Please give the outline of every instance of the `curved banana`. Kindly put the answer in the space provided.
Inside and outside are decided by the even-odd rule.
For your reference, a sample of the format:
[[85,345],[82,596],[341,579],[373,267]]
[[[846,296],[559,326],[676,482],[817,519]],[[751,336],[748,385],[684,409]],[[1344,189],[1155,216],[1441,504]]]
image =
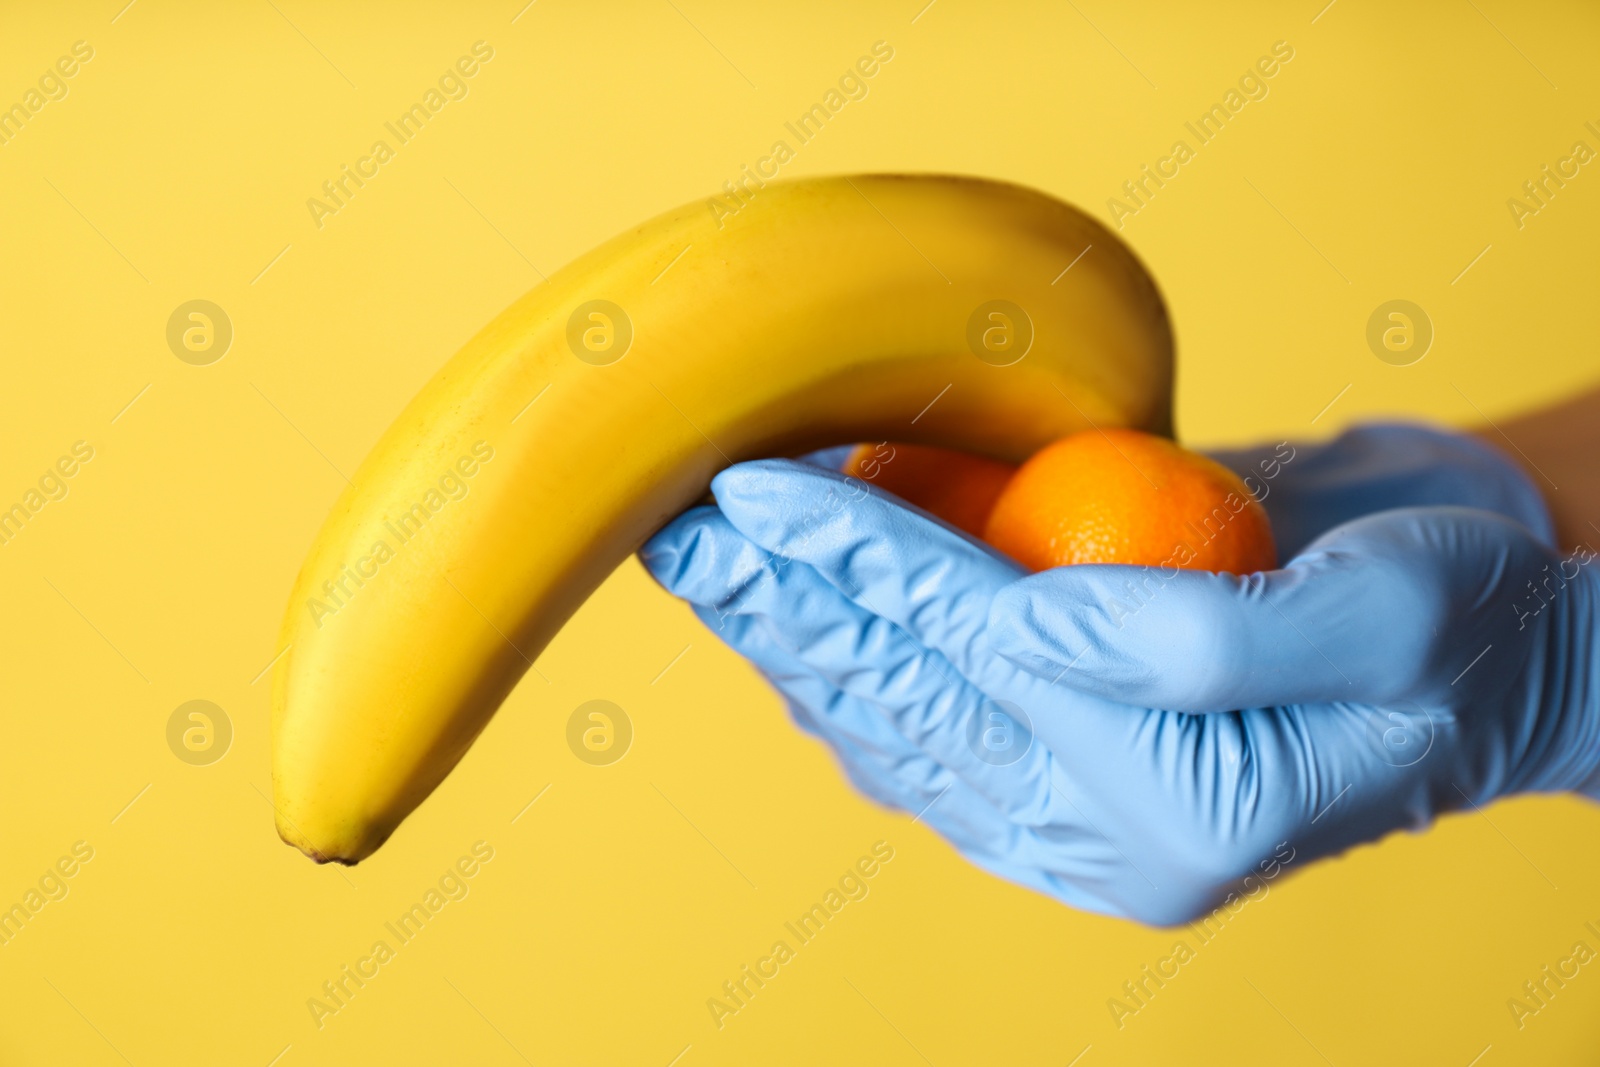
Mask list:
[[273,776],[279,835],[317,861],[356,862],[373,852],[452,769],[548,641],[604,578],[669,518],[704,494],[712,474],[734,461],[865,439],[922,440],[1018,461],[1051,440],[1094,424],[1169,432],[1173,341],[1155,284],[1127,248],[1103,227],[1064,203],[1016,185],[949,177],[858,176],[767,184],[732,218],[696,203],[665,214],[587,253],[516,302],[471,340],[414,399],[376,445],[324,524],[298,577],[284,624],[273,692]]

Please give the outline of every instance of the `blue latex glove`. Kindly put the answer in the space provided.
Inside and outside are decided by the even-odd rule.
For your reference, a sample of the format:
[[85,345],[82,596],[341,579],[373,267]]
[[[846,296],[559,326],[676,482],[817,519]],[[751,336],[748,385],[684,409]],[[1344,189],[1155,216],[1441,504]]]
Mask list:
[[1211,452],[1212,457],[1235,471],[1268,510],[1281,559],[1290,559],[1323,533],[1352,518],[1394,508],[1451,505],[1495,512],[1519,521],[1545,543],[1555,544],[1554,525],[1539,490],[1505,455],[1474,437],[1409,423],[1378,423],[1355,426],[1331,441],[1310,446],[1284,443],[1240,450]]
[[[1595,664],[1597,587],[1585,554],[1563,560],[1548,547],[1549,519],[1520,475],[1483,446],[1427,430],[1373,427],[1290,459],[1268,477],[1267,508],[1291,531],[1345,518],[1364,501],[1487,504],[1505,513],[1446,506],[1386,511],[1334,528],[1281,569],[1249,578],[1113,566],[1066,567],[1027,578],[1011,561],[855,480],[790,460],[738,464],[713,482],[718,505],[687,512],[646,546],[646,566],[785,693],[796,716],[834,748],[856,785],[880,801],[915,813],[981,867],[1082,908],[1158,923],[1185,921],[1281,870],[1514,791],[1593,789],[1600,748],[1600,685]],[[1437,450],[1435,462],[1417,467],[1403,451],[1369,447],[1378,438]],[[1220,457],[1266,477],[1260,456]],[[1378,488],[1362,495],[1357,468]]]

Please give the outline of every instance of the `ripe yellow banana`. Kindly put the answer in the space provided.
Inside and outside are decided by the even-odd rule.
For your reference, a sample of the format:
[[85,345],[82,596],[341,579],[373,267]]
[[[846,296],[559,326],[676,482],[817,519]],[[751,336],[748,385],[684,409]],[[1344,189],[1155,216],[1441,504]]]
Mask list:
[[550,638],[601,581],[656,529],[703,494],[714,472],[738,460],[866,439],[922,440],[1018,461],[1052,439],[1096,424],[1169,432],[1173,342],[1157,288],[1130,251],[1103,227],[1064,203],[1016,185],[948,177],[857,176],[767,184],[733,217],[693,203],[639,226],[584,255],[521,298],[472,339],[415,398],[376,445],[324,524],[298,577],[281,634],[288,651],[275,670],[272,725],[274,793],[279,835],[318,861],[356,862],[372,853],[452,769]]

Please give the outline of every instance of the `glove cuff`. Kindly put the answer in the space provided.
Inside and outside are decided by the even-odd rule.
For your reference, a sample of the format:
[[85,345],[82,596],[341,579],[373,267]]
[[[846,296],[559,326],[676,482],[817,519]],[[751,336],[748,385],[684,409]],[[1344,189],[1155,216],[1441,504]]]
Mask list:
[[1556,650],[1556,654],[1566,657],[1569,667],[1564,697],[1577,726],[1559,772],[1561,778],[1577,783],[1568,788],[1600,802],[1600,560],[1592,549],[1581,546],[1561,560],[1562,578],[1576,566],[1578,573],[1563,591],[1571,593],[1559,639],[1565,647]]

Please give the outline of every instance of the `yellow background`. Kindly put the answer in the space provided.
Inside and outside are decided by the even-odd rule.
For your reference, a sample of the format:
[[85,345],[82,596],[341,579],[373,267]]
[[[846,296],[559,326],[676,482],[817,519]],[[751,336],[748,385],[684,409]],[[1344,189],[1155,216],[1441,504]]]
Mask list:
[[[349,871],[315,867],[275,838],[269,802],[267,667],[293,575],[347,473],[444,358],[538,277],[635,222],[719,189],[881,39],[895,57],[784,173],[953,170],[1030,183],[1106,217],[1105,200],[1159,157],[1279,39],[1294,60],[1122,230],[1165,287],[1180,344],[1179,427],[1191,444],[1324,436],[1357,417],[1402,413],[1472,424],[1570,393],[1594,373],[1593,268],[1600,181],[1589,166],[1519,231],[1505,202],[1600,120],[1593,9],[1489,0],[1204,5],[831,3],[775,8],[716,0],[338,5],[103,0],[90,6],[8,5],[0,27],[0,104],[19,98],[78,39],[96,55],[0,153],[0,501],[9,506],[80,438],[96,455],[0,554],[3,739],[0,743],[0,906],[10,906],[80,839],[95,856],[0,954],[0,1064],[674,1063],[1442,1063],[1578,1063],[1600,1039],[1600,975],[1587,968],[1519,1032],[1505,1002],[1600,920],[1600,810],[1572,798],[1517,799],[1296,872],[1243,912],[1120,1031],[1105,1004],[1178,936],[1071,911],[973,870],[924,827],[861,800],[757,677],[628,562],[571,622],[501,712],[462,765],[375,858]],[[719,1032],[704,1003],[878,839],[896,850],[871,887]],[[469,88],[319,231],[304,204],[480,38],[496,50]],[[471,885],[319,1031],[305,1004],[480,839],[496,850]],[[1380,363],[1363,340],[1369,312],[1392,297],[1423,305],[1438,331],[1428,357],[1407,368]],[[596,697],[625,707],[637,737],[620,764],[586,767],[563,742],[568,713]],[[191,698],[217,702],[236,730],[226,758],[205,768],[179,762],[164,740],[168,716]],[[237,336],[220,363],[191,367],[167,350],[167,316],[194,297],[225,307]]]

